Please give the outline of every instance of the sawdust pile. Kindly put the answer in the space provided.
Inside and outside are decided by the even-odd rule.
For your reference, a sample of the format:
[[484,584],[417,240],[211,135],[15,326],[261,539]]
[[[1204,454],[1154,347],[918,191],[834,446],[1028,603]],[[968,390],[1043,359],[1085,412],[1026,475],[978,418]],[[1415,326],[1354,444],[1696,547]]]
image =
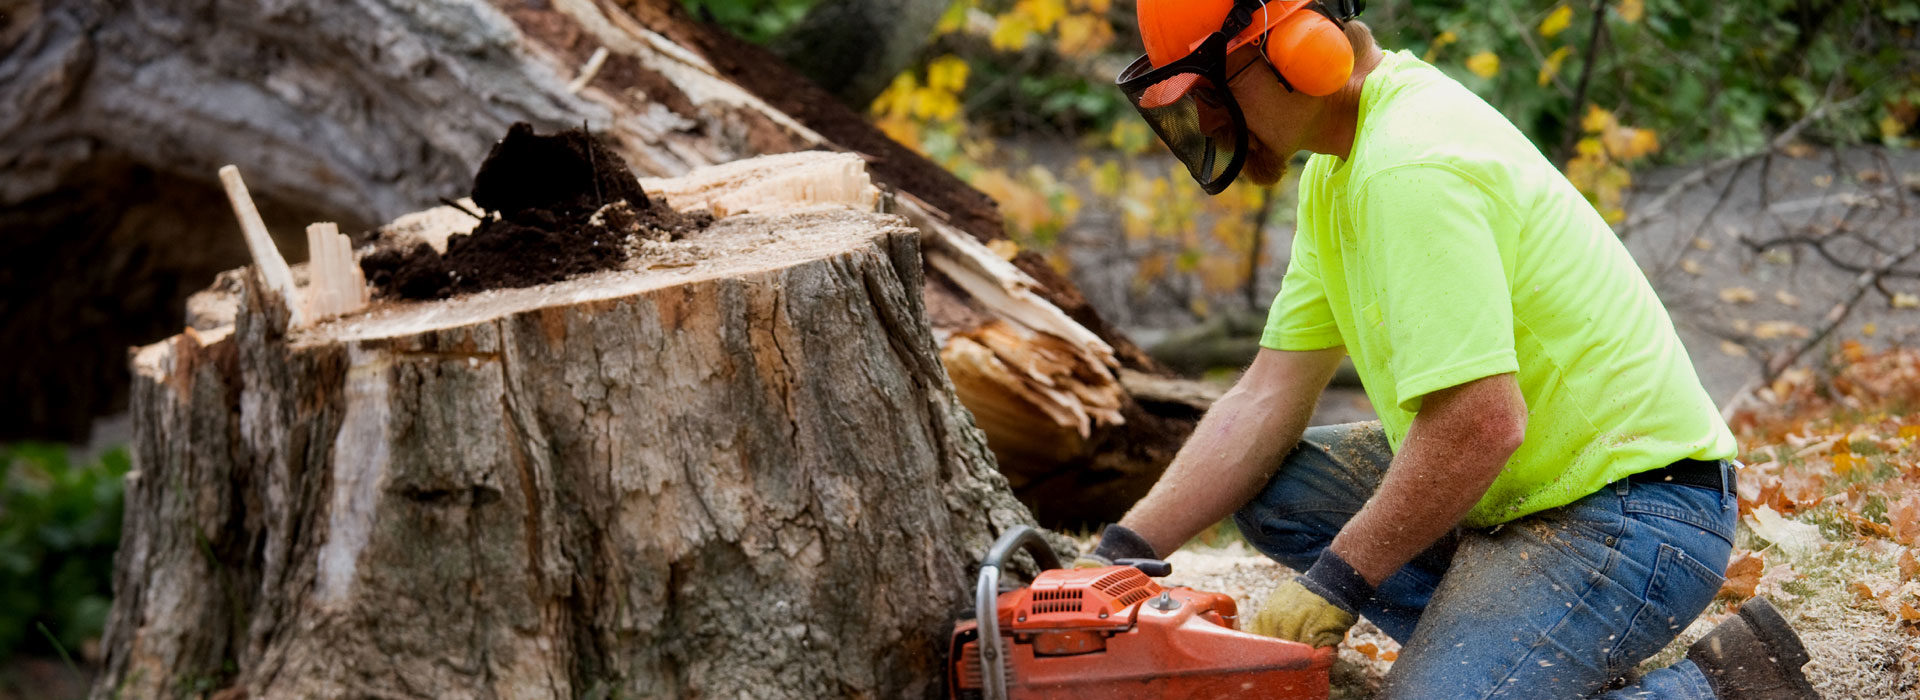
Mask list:
[[710,216],[680,213],[644,192],[626,162],[600,139],[577,128],[550,135],[537,135],[527,123],[516,123],[490,152],[476,175],[470,198],[487,213],[471,233],[448,237],[444,254],[421,242],[408,249],[382,248],[362,258],[361,267],[382,298],[437,299],[490,289],[532,286],[618,267],[644,244],[676,240],[711,223]]

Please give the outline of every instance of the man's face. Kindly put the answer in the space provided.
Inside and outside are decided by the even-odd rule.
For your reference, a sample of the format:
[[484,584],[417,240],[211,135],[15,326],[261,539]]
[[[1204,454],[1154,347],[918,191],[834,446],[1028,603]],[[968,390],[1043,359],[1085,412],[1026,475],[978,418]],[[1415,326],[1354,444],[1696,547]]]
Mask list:
[[1264,65],[1257,46],[1247,46],[1237,51],[1227,59],[1227,75],[1234,76],[1228,84],[1246,119],[1249,134],[1247,155],[1241,176],[1262,187],[1276,184],[1285,174],[1292,155],[1300,150],[1316,103],[1313,97],[1289,91],[1275,79],[1272,71]]

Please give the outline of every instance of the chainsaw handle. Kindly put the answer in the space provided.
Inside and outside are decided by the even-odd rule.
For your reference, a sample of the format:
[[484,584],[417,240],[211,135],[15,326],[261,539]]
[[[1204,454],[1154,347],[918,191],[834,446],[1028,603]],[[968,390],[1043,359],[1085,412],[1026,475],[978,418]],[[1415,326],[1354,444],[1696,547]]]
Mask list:
[[1034,559],[1038,569],[1043,570],[1063,568],[1058,556],[1036,529],[1025,525],[1016,525],[1005,532],[998,538],[982,560],[982,566],[992,566],[998,569],[1004,569],[1004,560],[1018,548],[1024,548]]
[[1002,534],[990,548],[981,563],[975,593],[975,617],[982,672],[984,700],[1007,700],[1007,682],[1003,657],[1006,651],[1001,642],[996,606],[1000,571],[1007,557],[1016,549],[1023,548],[1031,555],[1040,571],[1062,568],[1057,555],[1035,528],[1018,524]]

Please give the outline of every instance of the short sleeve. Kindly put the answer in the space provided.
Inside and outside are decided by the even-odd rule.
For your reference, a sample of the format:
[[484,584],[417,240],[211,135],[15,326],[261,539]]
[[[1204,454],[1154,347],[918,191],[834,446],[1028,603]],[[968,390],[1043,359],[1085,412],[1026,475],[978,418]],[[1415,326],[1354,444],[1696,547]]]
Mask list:
[[1319,350],[1343,345],[1317,266],[1317,257],[1314,253],[1308,227],[1303,225],[1297,231],[1279,293],[1271,306],[1261,339],[1261,347],[1274,350],[1295,351]]
[[1354,201],[1355,227],[1376,286],[1378,307],[1392,350],[1388,365],[1400,408],[1416,413],[1425,394],[1489,376],[1517,371],[1512,299],[1495,223],[1509,220],[1497,210],[1502,205],[1462,173],[1443,166],[1423,164],[1397,167],[1375,173],[1364,182]]

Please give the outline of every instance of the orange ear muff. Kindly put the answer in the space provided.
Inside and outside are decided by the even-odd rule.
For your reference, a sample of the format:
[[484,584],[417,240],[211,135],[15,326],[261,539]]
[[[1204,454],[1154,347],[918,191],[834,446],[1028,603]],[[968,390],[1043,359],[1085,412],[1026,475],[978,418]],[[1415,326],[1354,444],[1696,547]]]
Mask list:
[[1296,11],[1277,23],[1268,35],[1266,49],[1269,60],[1296,90],[1314,96],[1323,96],[1333,93],[1346,84],[1353,69],[1353,49],[1343,30],[1331,20],[1316,11]]

